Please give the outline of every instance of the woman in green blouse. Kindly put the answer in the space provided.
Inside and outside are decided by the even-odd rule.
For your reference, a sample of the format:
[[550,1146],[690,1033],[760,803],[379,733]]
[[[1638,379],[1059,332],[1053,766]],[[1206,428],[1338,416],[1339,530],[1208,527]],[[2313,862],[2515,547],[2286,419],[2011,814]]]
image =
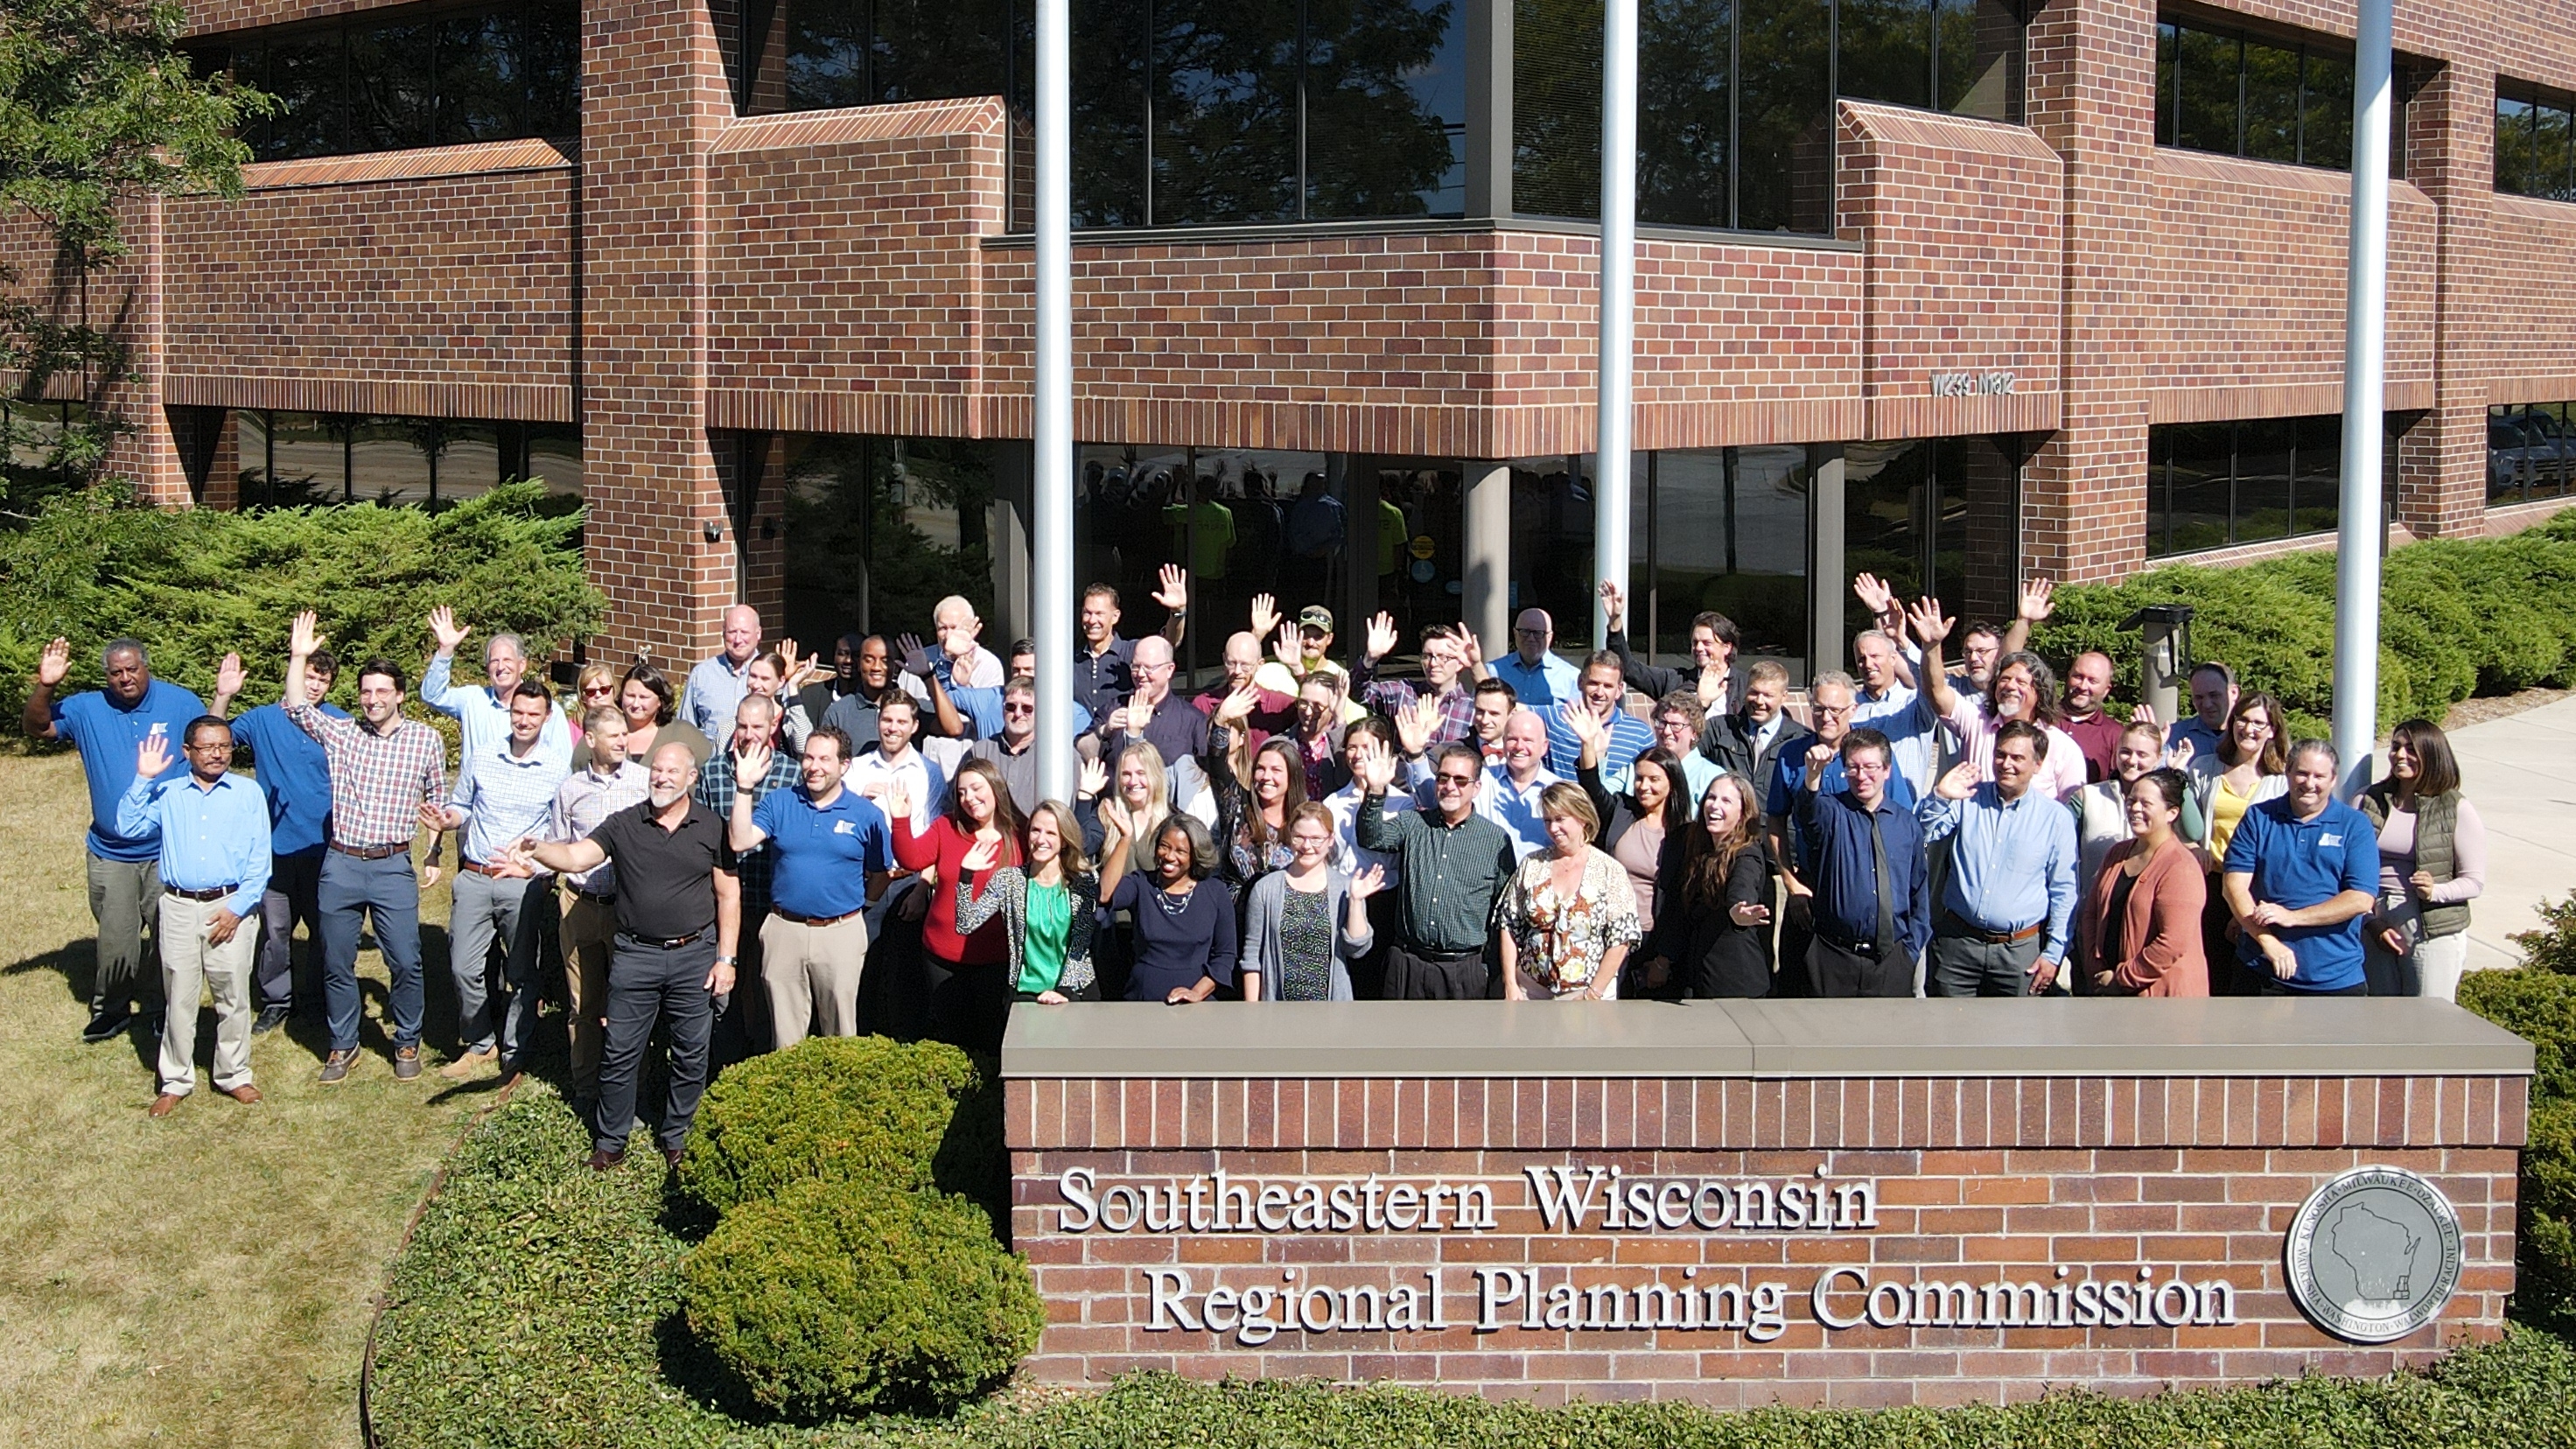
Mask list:
[[[963,879],[956,885],[958,930],[968,934],[999,914],[1004,917],[1014,1001],[1058,1005],[1074,1000],[1096,1001],[1100,997],[1090,954],[1099,900],[1099,881],[1084,855],[1074,811],[1059,801],[1042,801],[1028,816],[1024,866],[1003,866],[986,879],[980,894],[970,896]],[[970,880],[1000,859],[999,842],[983,842],[965,860],[962,875]]]

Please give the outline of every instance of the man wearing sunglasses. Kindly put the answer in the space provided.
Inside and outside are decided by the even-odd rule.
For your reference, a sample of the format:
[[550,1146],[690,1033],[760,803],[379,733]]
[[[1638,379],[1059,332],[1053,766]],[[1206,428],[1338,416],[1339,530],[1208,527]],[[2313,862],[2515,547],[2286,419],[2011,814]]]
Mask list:
[[1395,861],[1399,880],[1396,939],[1387,954],[1384,991],[1388,999],[1483,999],[1493,982],[1485,953],[1493,899],[1517,866],[1511,835],[1475,809],[1485,770],[1474,747],[1452,742],[1434,752],[1431,777],[1432,809],[1387,813],[1383,801],[1397,769],[1394,751],[1374,736],[1352,750],[1352,765],[1363,796],[1354,817],[1354,837],[1359,848],[1382,853]]

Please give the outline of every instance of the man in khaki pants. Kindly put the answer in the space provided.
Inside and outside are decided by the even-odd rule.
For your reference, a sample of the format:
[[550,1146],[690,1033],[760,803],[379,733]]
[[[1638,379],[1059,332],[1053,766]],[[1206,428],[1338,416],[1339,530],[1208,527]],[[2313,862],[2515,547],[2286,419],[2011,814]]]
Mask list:
[[[882,890],[893,860],[891,835],[885,816],[873,802],[842,787],[851,744],[839,729],[823,725],[805,741],[799,787],[766,791],[756,803],[747,789],[735,792],[728,828],[729,843],[739,857],[765,847],[771,851],[770,914],[759,926],[762,949],[761,977],[772,1011],[776,1048],[786,1050],[814,1031],[827,1036],[855,1036],[858,992],[868,944],[865,909]],[[770,767],[769,750],[754,743],[736,750],[736,779],[762,780]]]
[[250,1073],[250,1041],[255,1014],[249,989],[259,910],[270,872],[270,825],[264,799],[250,778],[228,773],[234,745],[229,727],[220,718],[204,716],[187,725],[182,743],[188,760],[187,772],[163,779],[171,763],[166,735],[149,735],[138,749],[134,781],[117,805],[117,830],[128,838],[159,832],[161,894],[156,932],[167,1004],[159,1061],[160,1088],[148,1112],[155,1119],[168,1116],[195,1087],[193,1051],[201,997],[210,986],[219,1012],[214,1077],[217,1090],[247,1105],[261,1100]]
[[[589,870],[562,875],[563,901],[560,930],[570,1016],[570,1053],[575,1103],[586,1104],[597,1100],[608,970],[617,925],[614,910],[617,883],[614,862],[604,862]],[[626,754],[627,725],[615,708],[595,708],[583,720],[585,763],[557,789],[545,838],[562,844],[586,838],[608,816],[648,798],[651,772]]]

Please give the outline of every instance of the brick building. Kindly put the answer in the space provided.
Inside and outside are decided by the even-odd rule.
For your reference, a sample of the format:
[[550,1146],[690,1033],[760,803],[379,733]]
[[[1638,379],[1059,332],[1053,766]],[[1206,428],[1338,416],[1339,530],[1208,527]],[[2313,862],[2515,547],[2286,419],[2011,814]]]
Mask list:
[[[525,473],[587,498],[594,569],[615,603],[605,650],[700,655],[739,596],[809,643],[862,624],[914,629],[961,576],[1013,633],[1025,627],[1031,304],[1027,0],[543,0],[500,8],[329,0],[208,0],[191,8],[193,48],[288,101],[256,130],[247,200],[176,200],[138,214],[131,267],[87,292],[136,342],[126,463],[159,500],[227,508],[322,496],[442,502]],[[2212,5],[2119,0],[1678,0],[1646,8],[1642,69],[1634,634],[1673,653],[1694,610],[1720,607],[1797,673],[1840,655],[1855,568],[1994,614],[2018,568],[2103,580],[2184,553],[2228,559],[2332,536],[2352,83],[2349,7],[2288,0]],[[1192,561],[1213,624],[1258,590],[1421,623],[1547,603],[1579,633],[1590,548],[1599,9],[1577,0],[1296,0],[1268,7],[1074,0],[1077,571],[1129,585],[1130,630],[1152,624],[1139,584],[1165,558]],[[2576,333],[2563,300],[2576,172],[2576,4],[2401,4],[2387,395],[2393,521],[2414,536],[2466,536],[2525,524],[2576,485]],[[37,288],[48,272],[23,232],[0,243]]]

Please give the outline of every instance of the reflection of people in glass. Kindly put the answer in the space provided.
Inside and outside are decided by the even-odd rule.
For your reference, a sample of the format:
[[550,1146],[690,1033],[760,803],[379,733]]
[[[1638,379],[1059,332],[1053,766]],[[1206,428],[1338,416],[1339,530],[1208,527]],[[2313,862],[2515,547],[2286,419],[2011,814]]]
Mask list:
[[1228,559],[1236,539],[1233,514],[1218,498],[1218,480],[1212,476],[1199,476],[1191,487],[1195,499],[1186,506],[1177,501],[1163,509],[1163,518],[1170,531],[1174,554],[1187,553],[1192,574],[1204,583],[1222,585],[1226,577]]

